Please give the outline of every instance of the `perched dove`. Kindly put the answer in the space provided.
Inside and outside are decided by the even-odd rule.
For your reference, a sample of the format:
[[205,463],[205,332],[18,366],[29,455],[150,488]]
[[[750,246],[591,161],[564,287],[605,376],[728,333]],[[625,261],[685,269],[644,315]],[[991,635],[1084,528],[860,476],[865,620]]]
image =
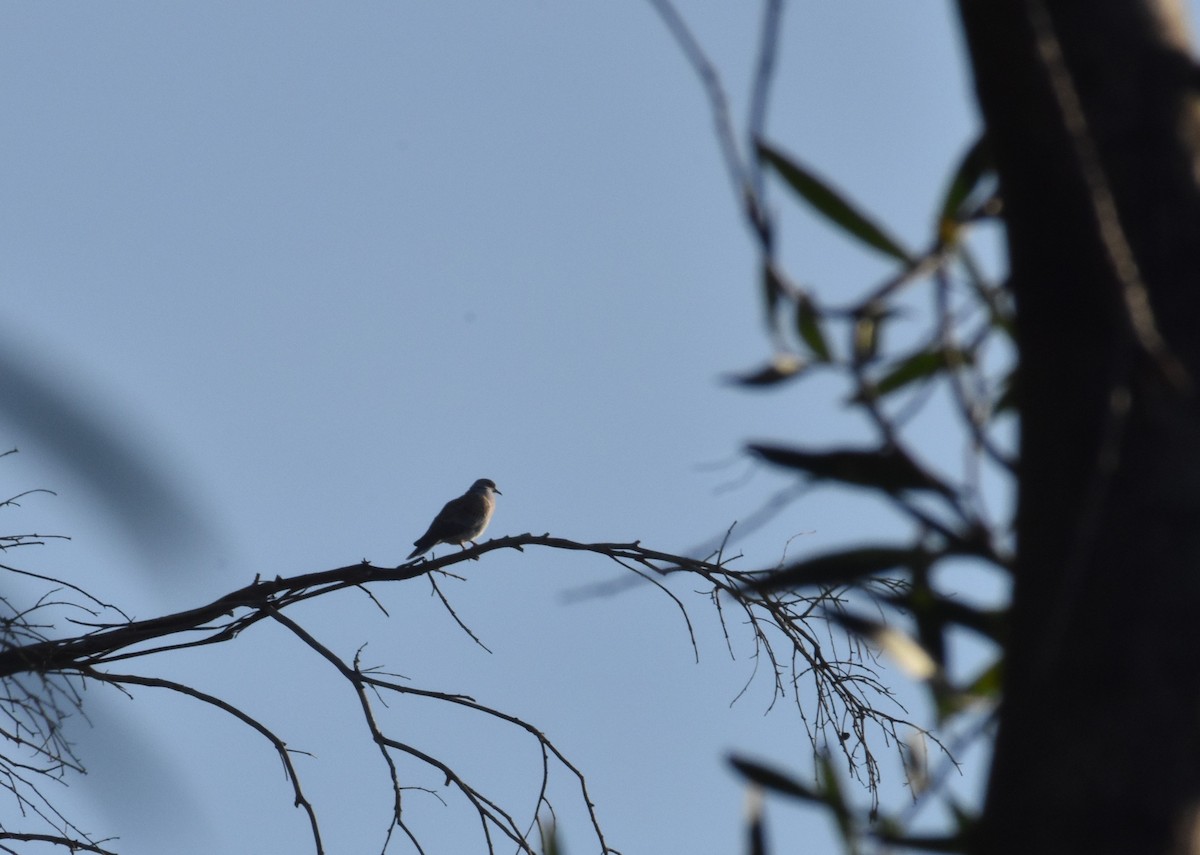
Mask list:
[[480,536],[489,524],[495,505],[493,494],[501,494],[491,479],[478,479],[465,494],[448,502],[436,516],[424,535],[414,542],[415,549],[407,558],[411,559],[427,551],[439,543],[457,544],[461,546],[469,541],[474,546],[474,539]]

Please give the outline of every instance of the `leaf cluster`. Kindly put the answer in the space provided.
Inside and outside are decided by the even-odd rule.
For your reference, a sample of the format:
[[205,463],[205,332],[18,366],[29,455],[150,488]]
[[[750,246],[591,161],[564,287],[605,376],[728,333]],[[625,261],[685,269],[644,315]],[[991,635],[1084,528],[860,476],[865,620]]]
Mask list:
[[[789,390],[816,374],[835,375],[848,392],[841,404],[868,427],[874,439],[861,445],[821,447],[797,439],[748,442],[747,452],[764,463],[795,476],[811,490],[836,487],[882,503],[907,523],[908,535],[895,541],[870,540],[803,557],[756,577],[755,590],[766,592],[852,591],[854,605],[831,610],[829,618],[848,634],[880,652],[928,694],[939,734],[954,734],[955,747],[964,747],[987,730],[1000,696],[1006,609],[968,605],[945,581],[958,567],[983,567],[1007,581],[1011,546],[1009,515],[991,511],[988,499],[1009,488],[1016,464],[1006,417],[1016,411],[1011,295],[1003,280],[988,274],[977,256],[978,228],[1003,214],[986,136],[971,140],[956,163],[951,164],[923,246],[909,246],[876,214],[799,156],[768,138],[765,119],[784,6],[780,0],[765,0],[749,116],[744,133],[735,129],[719,73],[668,1],[656,3],[707,92],[726,166],[759,255],[759,290],[770,354],[763,364],[727,378],[752,393]],[[739,756],[732,765],[754,788],[825,806],[852,852],[867,842],[954,848],[971,822],[940,785],[954,761],[929,769],[923,740],[897,741],[915,803],[896,812],[882,812],[873,790],[870,805],[860,808],[839,781],[830,750],[817,750],[810,781]],[[781,227],[770,196],[781,191],[789,203],[891,267],[881,281],[859,283],[851,298],[831,298],[821,283],[805,284],[780,262]],[[913,426],[918,416],[934,408],[953,426],[962,449],[960,468],[948,467],[944,441],[933,448]],[[941,840],[915,839],[905,828],[935,796],[960,820]],[[991,657],[964,674],[950,660],[951,636],[973,635]],[[751,852],[766,852],[760,814],[751,824]],[[746,151],[734,141],[748,139]]]

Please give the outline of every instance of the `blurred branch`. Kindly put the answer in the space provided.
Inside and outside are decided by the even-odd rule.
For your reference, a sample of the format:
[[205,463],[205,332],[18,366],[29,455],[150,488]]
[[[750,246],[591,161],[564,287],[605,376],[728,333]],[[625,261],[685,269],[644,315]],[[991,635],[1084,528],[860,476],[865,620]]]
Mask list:
[[177,555],[179,546],[185,542],[193,552],[203,552],[217,539],[177,481],[163,474],[168,469],[154,465],[147,448],[129,424],[113,420],[112,408],[91,405],[83,394],[63,379],[66,372],[40,363],[34,355],[9,344],[0,345],[0,398],[4,403],[2,414],[6,421],[19,427],[24,434],[38,437],[38,441],[102,496],[116,524],[127,530],[146,553],[149,565],[162,566],[166,557]]
[[[726,170],[733,184],[748,223],[764,248],[772,244],[772,221],[759,190],[762,185],[761,171],[744,156],[738,142],[728,97],[717,69],[671,0],[649,0],[703,85],[713,119],[714,129]],[[772,57],[777,36],[781,3],[770,0],[760,41],[762,49],[753,98],[756,112],[764,122],[768,90],[773,70]]]

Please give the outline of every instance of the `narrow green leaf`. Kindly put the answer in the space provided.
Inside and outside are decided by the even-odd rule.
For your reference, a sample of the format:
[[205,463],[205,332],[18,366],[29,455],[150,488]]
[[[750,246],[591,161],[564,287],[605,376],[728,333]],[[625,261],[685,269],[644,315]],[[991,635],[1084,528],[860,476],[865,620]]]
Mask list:
[[[946,621],[939,608],[937,593],[928,585],[928,576],[927,572],[916,572],[912,583],[901,599],[909,604],[908,610],[912,616],[916,626],[918,641],[941,668],[945,663],[945,641]],[[922,571],[928,570],[928,563],[921,567]]]
[[916,381],[928,379],[937,373],[973,363],[973,356],[970,352],[954,348],[935,348],[920,351],[903,360],[875,384],[874,390],[877,396],[882,396],[898,390]]
[[1002,383],[1000,394],[993,405],[992,411],[996,416],[1006,412],[1019,413],[1018,392],[1019,381],[1015,370],[1009,373]]
[[755,585],[755,589],[774,590],[810,585],[829,586],[851,584],[866,577],[917,564],[928,564],[929,554],[920,548],[908,547],[870,546],[831,552],[791,564],[771,574]]
[[962,158],[951,180],[944,198],[939,217],[939,238],[944,243],[952,242],[957,233],[957,229],[964,216],[963,205],[979,186],[983,180],[993,169],[991,153],[985,136],[981,135],[968,149]]
[[564,855],[563,849],[560,842],[557,828],[557,824],[551,821],[541,823],[542,855]]
[[970,629],[999,644],[1006,643],[1009,616],[1007,609],[977,609],[960,602],[939,598],[938,606],[948,621]]
[[988,700],[996,700],[1000,698],[1003,682],[1003,657],[1000,657],[976,676],[964,689],[965,693],[979,699]]
[[885,322],[901,313],[890,309],[881,300],[871,300],[855,310],[851,344],[853,356],[856,364],[863,364],[877,358]]
[[806,800],[824,803],[824,799],[820,793],[800,783],[789,775],[752,760],[734,755],[728,758],[731,765],[746,779],[768,790]]
[[953,496],[953,491],[919,466],[903,451],[895,447],[876,450],[841,450],[818,452],[767,444],[752,444],[747,447],[751,453],[779,466],[799,470],[818,480],[830,480],[879,489],[891,494],[904,490],[932,490],[947,496]]
[[817,759],[819,776],[823,798],[833,814],[844,842],[850,849],[854,838],[853,816],[842,791],[836,769],[828,752],[823,751]]
[[724,379],[730,384],[751,387],[763,387],[777,384],[796,377],[801,373],[806,366],[803,360],[792,354],[782,353],[776,355],[770,362],[759,368],[740,374],[727,374]]
[[903,248],[900,243],[848,201],[836,190],[809,170],[799,165],[795,160],[761,142],[757,146],[758,155],[775,170],[792,188],[803,199],[815,210],[843,231],[871,247],[909,265],[915,264],[913,255]]
[[884,601],[929,620],[942,624],[953,624],[973,630],[989,640],[1000,644],[1004,644],[1009,615],[1005,609],[977,609],[960,601],[936,595],[929,598],[915,598],[911,592],[901,596],[881,597]]
[[947,836],[909,836],[881,834],[880,840],[895,847],[941,853],[962,853],[967,851],[967,842],[965,838],[959,835]]
[[748,818],[748,855],[767,855],[768,850],[766,840],[765,818],[760,803],[757,808]]
[[773,265],[765,262],[762,269],[762,277],[761,281],[763,292],[764,307],[768,329],[773,331],[777,330],[777,320],[778,310],[781,300],[787,293],[786,285]]
[[796,302],[796,330],[800,338],[810,350],[819,362],[829,362],[831,358],[831,352],[821,326],[821,315],[809,296],[805,293],[801,293]]

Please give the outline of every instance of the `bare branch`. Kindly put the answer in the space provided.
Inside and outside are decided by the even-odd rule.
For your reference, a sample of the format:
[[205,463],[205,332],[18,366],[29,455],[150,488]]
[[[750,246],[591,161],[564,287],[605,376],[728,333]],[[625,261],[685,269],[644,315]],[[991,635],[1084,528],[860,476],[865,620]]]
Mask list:
[[[357,699],[367,735],[377,747],[391,783],[394,801],[383,842],[384,852],[397,831],[423,852],[403,810],[405,790],[433,791],[405,782],[397,758],[402,754],[436,771],[446,785],[458,791],[477,816],[487,851],[498,852],[504,840],[533,855],[540,811],[554,811],[548,792],[553,769],[565,770],[573,779],[602,853],[616,852],[607,843],[582,771],[534,725],[463,695],[407,685],[380,670],[360,667],[360,651],[349,661],[335,653],[285,612],[302,602],[344,590],[370,591],[374,586],[428,577],[434,592],[461,628],[481,643],[456,613],[436,582],[436,574],[499,549],[546,548],[599,555],[619,565],[625,573],[665,594],[682,616],[696,658],[700,652],[689,606],[672,588],[677,577],[704,582],[699,592],[713,606],[731,656],[743,645],[735,630],[738,623],[748,629],[754,667],[746,686],[762,671],[773,689],[769,708],[785,697],[799,709],[815,751],[836,744],[850,769],[874,791],[880,776],[870,740],[875,727],[889,744],[900,741],[897,728],[911,726],[876,674],[869,653],[853,644],[843,652],[830,631],[822,641],[814,625],[826,621],[821,608],[837,608],[840,594],[827,590],[811,596],[760,590],[753,583],[769,571],[739,571],[729,567],[728,534],[706,560],[654,550],[637,543],[582,543],[546,535],[525,534],[498,538],[463,551],[386,569],[365,562],[325,571],[256,581],[203,606],[148,620],[98,624],[82,635],[52,640],[30,622],[34,614],[56,603],[47,596],[13,623],[23,641],[0,651],[0,676],[10,698],[0,697],[0,735],[19,745],[29,745],[48,762],[29,770],[28,775],[60,774],[63,768],[81,769],[54,724],[69,710],[79,710],[79,694],[72,680],[165,689],[197,699],[232,716],[265,737],[277,751],[294,791],[294,802],[308,814],[316,853],[324,853],[315,808],[304,795],[285,741],[264,722],[220,698],[166,678],[111,672],[111,665],[131,658],[146,660],[164,652],[232,641],[263,619],[283,627],[337,670]],[[387,697],[411,696],[446,703],[525,731],[534,739],[542,768],[532,812],[521,819],[444,760],[390,733],[375,706],[387,707]],[[47,822],[64,822],[31,793],[19,766],[0,752],[0,785],[17,794],[21,805],[34,805]]]
[[81,674],[99,682],[117,685],[136,685],[166,689],[207,703],[238,719],[259,733],[271,743],[280,757],[287,779],[292,783],[294,795],[294,805],[303,809],[308,817],[317,855],[324,855],[317,817],[312,805],[303,794],[299,778],[290,756],[293,751],[272,731],[256,719],[228,702],[183,684],[164,679],[130,674],[119,674],[88,668]]
[[[72,852],[90,852],[99,855],[117,855],[115,851],[104,848],[98,844],[76,839],[54,835],[27,833],[6,832],[0,831],[0,840],[15,840],[25,842],[35,842],[51,844],[68,848]],[[6,850],[11,852],[15,851],[6,847],[2,847]]]
[[455,622],[471,639],[479,647],[490,654],[492,652],[459,617],[457,613],[450,604],[447,598],[438,585],[435,574],[431,573],[428,577],[433,590]]

